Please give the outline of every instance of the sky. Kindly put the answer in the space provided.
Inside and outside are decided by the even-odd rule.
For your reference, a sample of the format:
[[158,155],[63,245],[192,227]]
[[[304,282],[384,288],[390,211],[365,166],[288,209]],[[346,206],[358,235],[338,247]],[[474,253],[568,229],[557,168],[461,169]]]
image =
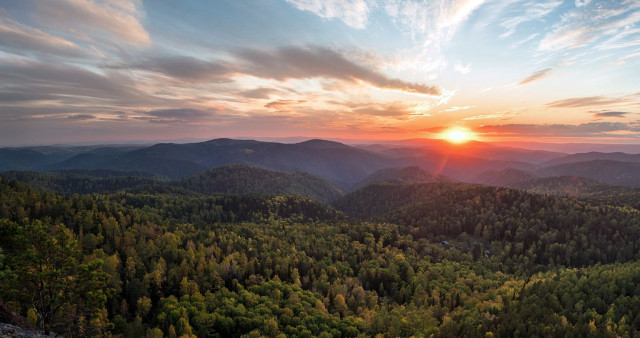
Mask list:
[[0,0],[0,145],[16,145],[131,142],[150,140],[183,140],[234,137],[254,138],[306,136],[333,139],[390,140],[437,137],[452,129],[462,130],[483,141],[640,143],[640,0],[608,1],[584,0],[523,1],[519,0],[281,0],[210,0],[204,1],[77,0]]

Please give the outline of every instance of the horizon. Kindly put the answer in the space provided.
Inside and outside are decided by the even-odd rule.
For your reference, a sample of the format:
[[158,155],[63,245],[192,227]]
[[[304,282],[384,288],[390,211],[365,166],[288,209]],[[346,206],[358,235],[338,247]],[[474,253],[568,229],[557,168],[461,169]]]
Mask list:
[[24,149],[44,147],[59,147],[64,148],[87,147],[123,147],[128,146],[146,147],[158,144],[182,144],[199,143],[221,139],[241,140],[290,144],[295,144],[313,140],[331,141],[354,147],[362,147],[380,145],[410,147],[424,147],[424,145],[415,142],[426,141],[440,142],[451,147],[463,149],[468,143],[488,145],[507,148],[572,154],[592,152],[619,152],[633,154],[640,154],[640,144],[600,143],[565,143],[543,142],[510,142],[498,141],[492,142],[480,141],[471,139],[463,142],[455,142],[442,138],[422,138],[379,140],[328,138],[305,136],[291,136],[289,137],[264,137],[260,138],[242,137],[225,137],[159,140],[127,140],[108,142],[85,142],[48,144],[44,143],[38,144],[28,144],[0,145],[0,149],[6,148],[11,149]]
[[90,144],[209,139],[217,137],[261,139],[293,138],[308,134],[320,139],[385,141],[418,138],[445,138],[447,134],[464,132],[466,139],[495,143],[587,144],[626,145],[640,144],[640,82],[632,80],[640,77],[640,3],[633,1],[573,1],[549,0],[541,2],[484,0],[379,2],[373,0],[325,1],[289,0],[239,3],[232,1],[167,3],[159,1],[124,0],[116,2],[68,0],[54,2],[8,1],[0,6],[0,74],[5,80],[0,86],[0,144]]

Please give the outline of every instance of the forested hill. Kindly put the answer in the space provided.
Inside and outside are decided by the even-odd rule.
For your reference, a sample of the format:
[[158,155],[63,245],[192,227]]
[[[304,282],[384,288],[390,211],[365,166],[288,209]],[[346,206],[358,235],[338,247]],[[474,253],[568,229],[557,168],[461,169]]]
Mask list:
[[341,198],[334,206],[348,215],[362,219],[375,219],[390,222],[408,227],[414,238],[449,239],[467,234],[484,243],[508,243],[497,252],[510,262],[504,268],[509,269],[534,271],[537,265],[587,266],[597,262],[608,263],[640,259],[640,252],[636,249],[640,244],[640,211],[627,207],[610,206],[605,203],[598,205],[572,198],[542,195],[504,188],[464,184],[432,184],[402,185],[378,184],[369,186]]
[[382,169],[373,173],[355,185],[356,188],[360,188],[375,182],[383,182],[395,184],[408,184],[434,182],[453,182],[454,180],[445,176],[435,174],[427,171],[417,166],[411,166],[407,167],[397,167]]
[[0,176],[9,179],[14,179],[41,188],[69,195],[76,193],[83,194],[113,192],[123,190],[135,192],[160,193],[169,193],[183,195],[203,194],[207,195],[224,193],[231,194],[261,194],[270,196],[283,195],[295,195],[309,198],[325,203],[332,201],[343,194],[342,190],[332,183],[314,175],[298,172],[281,172],[242,165],[231,165],[211,169],[179,180],[169,180],[163,177],[143,172],[135,172],[104,170],[68,170],[45,173],[17,171],[0,172]]
[[594,160],[590,161],[570,163],[547,167],[537,170],[536,173],[542,176],[576,176],[583,177],[599,181],[607,184],[621,186],[640,186],[640,163],[626,162],[607,160]]
[[229,165],[208,170],[204,172],[187,177],[173,184],[178,187],[205,194],[221,193],[240,194],[255,193],[269,195],[292,195],[303,196],[326,203],[330,202],[343,195],[342,190],[332,183],[317,176],[300,172],[281,172],[242,165]]
[[[436,183],[405,185],[376,184],[350,194],[343,201],[350,212],[368,204],[387,210],[372,221],[347,220],[343,214],[309,199],[290,196],[227,195],[191,196],[121,192],[105,194],[63,196],[0,178],[0,300],[36,326],[67,336],[177,336],[196,337],[291,336],[351,337],[363,336],[508,337],[524,336],[629,337],[640,335],[640,213],[636,209],[554,196],[539,195],[508,189],[456,183]],[[402,203],[390,205],[385,200],[399,199]],[[366,218],[369,209],[358,211]]]
[[57,192],[63,194],[71,195],[75,193],[80,194],[102,193],[128,189],[143,185],[153,185],[162,184],[168,182],[166,178],[143,172],[135,172],[104,170],[63,170],[65,171],[50,172],[44,173],[29,171],[12,171],[0,172],[0,176],[8,180],[15,180],[26,183],[32,186]]

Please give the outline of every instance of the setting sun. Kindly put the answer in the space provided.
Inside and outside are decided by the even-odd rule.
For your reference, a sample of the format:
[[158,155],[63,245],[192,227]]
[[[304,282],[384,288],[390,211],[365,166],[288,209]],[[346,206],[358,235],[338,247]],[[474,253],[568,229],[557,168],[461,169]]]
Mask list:
[[455,143],[462,143],[466,142],[471,139],[470,138],[471,136],[469,132],[461,129],[453,129],[446,131],[444,134],[444,138],[450,142]]

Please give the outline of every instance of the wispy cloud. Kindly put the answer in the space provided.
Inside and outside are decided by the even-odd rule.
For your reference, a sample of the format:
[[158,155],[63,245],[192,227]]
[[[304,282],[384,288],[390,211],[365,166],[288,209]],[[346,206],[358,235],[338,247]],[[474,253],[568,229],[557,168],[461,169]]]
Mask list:
[[544,36],[544,38],[539,42],[538,50],[543,51],[555,51],[568,50],[583,47],[600,38],[610,36],[614,36],[620,32],[620,30],[640,22],[640,5],[637,1],[613,2],[602,2],[592,3],[584,1],[572,11],[565,14],[560,22],[554,26],[553,30]]
[[463,120],[474,120],[493,119],[507,119],[510,117],[517,115],[517,113],[513,112],[499,112],[497,113],[487,114],[471,116],[469,117],[463,118]]
[[39,23],[44,26],[69,33],[84,39],[88,38],[87,34],[93,35],[95,39],[100,39],[101,35],[114,36],[121,42],[138,45],[149,46],[151,42],[150,36],[140,21],[145,16],[141,0],[98,1],[84,0],[62,0],[58,1],[37,1],[34,13]]
[[290,107],[301,104],[307,102],[306,100],[280,100],[276,101],[270,102],[265,105],[266,108],[269,108],[281,111],[285,111],[290,109]]
[[624,117],[629,114],[631,114],[629,112],[615,111],[589,111],[589,113],[593,114],[594,117],[601,118],[613,117],[620,118]]
[[399,79],[391,78],[379,72],[352,62],[340,53],[324,47],[310,47],[306,48],[294,47],[286,47],[274,50],[245,49],[236,54],[245,63],[239,71],[248,74],[259,77],[280,80],[321,77],[336,79],[352,83],[363,82],[378,88],[396,90],[406,92],[437,96],[442,93],[438,87],[404,81]]
[[465,64],[461,63],[456,63],[456,64],[453,69],[462,74],[466,74],[470,72],[471,70],[471,65],[468,63]]
[[553,69],[551,68],[547,68],[535,72],[529,76],[518,83],[520,85],[522,85],[530,83],[543,78],[547,76],[547,74]]
[[320,1],[316,0],[285,0],[298,9],[304,11],[309,11],[320,17],[327,19],[339,19],[349,26],[358,29],[363,29],[367,26],[369,11],[369,6],[365,0],[324,0]]
[[213,117],[215,112],[223,111],[225,108],[220,108],[208,110],[189,108],[175,108],[171,109],[158,109],[144,112],[135,119],[145,120],[151,123],[169,124],[174,123],[178,123],[182,124],[189,123],[199,123]]
[[519,41],[518,41],[511,46],[512,48],[516,48],[534,39],[540,35],[539,33],[533,33],[526,38]]
[[640,50],[637,50],[633,52],[618,58],[616,61],[618,64],[623,63],[631,59],[639,58],[640,56]]
[[255,99],[268,99],[272,96],[271,95],[275,94],[279,92],[279,90],[271,88],[264,87],[258,88],[242,91],[237,94],[239,95],[246,98]]
[[76,44],[66,39],[52,35],[41,30],[25,25],[19,23],[13,20],[0,16],[0,45],[9,48],[18,53],[33,52],[75,57],[85,55],[85,52]]
[[451,112],[455,111],[464,110],[476,107],[474,106],[453,106],[444,110],[439,111],[442,112]]
[[602,106],[613,105],[623,103],[630,102],[630,99],[626,98],[621,98],[601,96],[593,96],[591,97],[571,98],[547,103],[547,106],[555,108],[566,108],[587,107]]
[[500,36],[503,38],[510,36],[514,33],[519,25],[529,21],[542,19],[552,12],[562,4],[562,1],[554,0],[541,2],[536,1],[529,2],[525,4],[518,4],[518,9],[524,7],[524,12],[518,15],[508,17],[501,22],[501,26],[507,30]]
[[591,122],[576,125],[564,124],[516,124],[494,125],[484,125],[476,128],[475,131],[482,134],[501,136],[540,137],[609,137],[621,133],[628,135],[632,133],[637,135],[640,134],[640,126],[631,124],[616,122]]
[[137,68],[160,72],[177,79],[189,81],[226,81],[230,75],[234,72],[230,67],[223,62],[215,61],[207,61],[188,56],[170,55],[172,56],[154,56],[132,66]]
[[413,107],[397,102],[391,102],[393,103],[381,104],[373,104],[361,105],[351,110],[356,114],[368,116],[390,118],[398,120],[405,120],[417,115],[422,116],[428,116],[428,114],[417,113]]
[[76,114],[67,116],[68,121],[69,120],[78,121],[82,121],[91,120],[96,118],[96,116],[88,114]]

